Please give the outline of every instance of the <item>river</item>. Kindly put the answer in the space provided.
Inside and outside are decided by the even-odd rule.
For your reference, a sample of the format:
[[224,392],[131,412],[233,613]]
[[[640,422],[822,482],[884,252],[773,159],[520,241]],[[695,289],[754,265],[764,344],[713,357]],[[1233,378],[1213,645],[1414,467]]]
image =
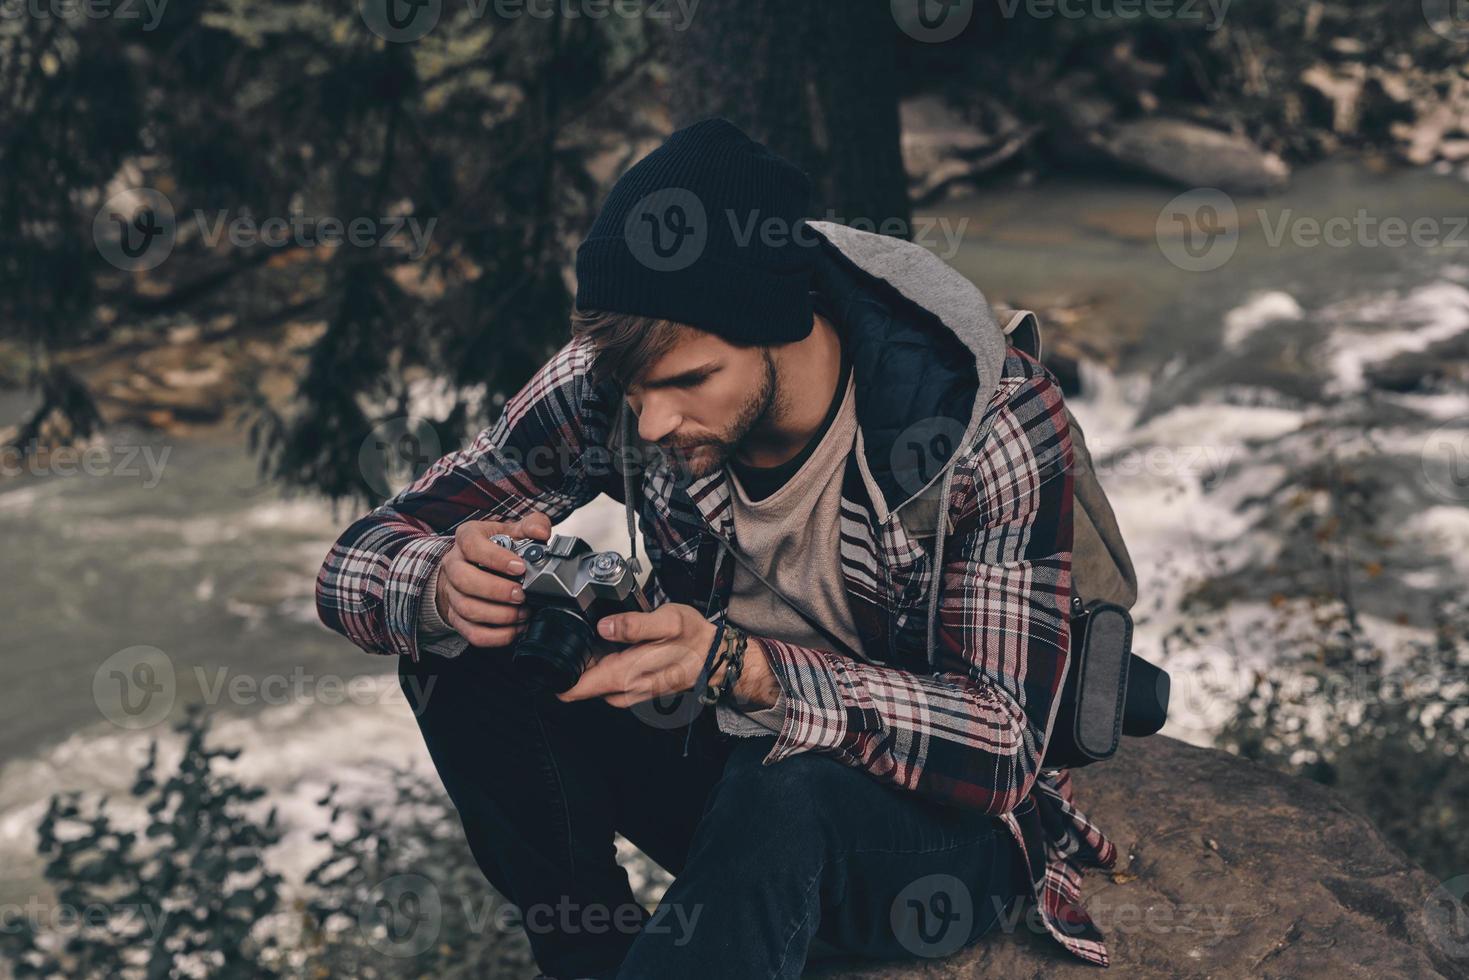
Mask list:
[[[1469,213],[1469,194],[1461,178],[1418,170],[1380,173],[1356,163],[1332,163],[1298,173],[1291,191],[1267,200],[1240,200],[1231,258],[1207,273],[1179,267],[1198,260],[1156,231],[1174,192],[1139,184],[1061,181],[993,190],[931,211],[961,235],[949,261],[996,300],[1042,306],[1083,303],[1090,312],[1073,327],[1085,338],[1090,319],[1114,363],[1083,362],[1072,410],[1084,429],[1140,573],[1136,650],[1175,672],[1175,708],[1165,732],[1203,744],[1229,704],[1192,681],[1199,670],[1223,681],[1271,663],[1270,645],[1163,650],[1188,595],[1227,585],[1221,616],[1243,629],[1298,583],[1311,555],[1276,512],[1282,497],[1300,490],[1328,445],[1386,487],[1376,506],[1396,539],[1359,597],[1365,622],[1387,641],[1423,628],[1430,598],[1458,590],[1469,571],[1469,497],[1462,470],[1469,411],[1462,372],[1469,350],[1469,233],[1453,230]],[[258,484],[246,447],[231,439],[191,440],[114,430],[105,446],[64,472],[13,474],[0,481],[0,537],[11,560],[0,599],[5,638],[0,683],[0,901],[21,900],[39,887],[33,828],[51,792],[76,788],[124,795],[152,737],[172,745],[166,720],[201,699],[217,709],[216,739],[245,747],[238,774],[267,788],[287,832],[272,861],[294,881],[320,852],[310,836],[323,822],[315,800],[332,781],[371,792],[383,763],[430,771],[388,660],[366,656],[317,624],[312,599],[313,577],[336,532],[356,514]],[[1438,231],[1400,247],[1362,230],[1367,218],[1431,221]],[[1383,367],[1417,353],[1429,367],[1459,366],[1458,382],[1415,386]],[[573,530],[617,546],[619,512],[599,504],[576,516]],[[120,699],[114,670],[143,664],[157,700],[143,708]],[[1353,219],[1348,242],[1312,244],[1311,223]],[[0,421],[14,420],[25,401],[12,395],[0,402]]]

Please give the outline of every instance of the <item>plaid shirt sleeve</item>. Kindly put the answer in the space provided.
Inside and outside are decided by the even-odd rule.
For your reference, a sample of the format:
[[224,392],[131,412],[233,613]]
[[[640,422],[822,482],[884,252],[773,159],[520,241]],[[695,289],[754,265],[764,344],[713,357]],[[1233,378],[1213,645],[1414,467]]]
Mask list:
[[854,661],[833,651],[808,648],[761,637],[788,705],[786,719],[766,764],[806,751],[824,752],[891,784],[954,805],[997,815],[1013,810],[1028,796],[1037,777],[1069,654],[1068,605],[1071,573],[1073,476],[1067,417],[1057,382],[1038,366],[1030,377],[1005,379],[988,406],[994,424],[978,449],[957,464],[948,508],[953,527],[943,557],[935,672],[927,675]]
[[348,527],[328,553],[316,581],[316,606],[322,622],[368,652],[418,657],[421,649],[450,657],[461,653],[468,643],[456,633],[420,632],[420,602],[444,555],[453,545],[453,529],[467,520],[515,520],[533,511],[543,511],[556,523],[605,489],[588,473],[589,447],[596,444],[596,428],[607,424],[604,412],[598,411],[586,380],[592,354],[588,343],[574,339],[553,356],[506,405],[497,423],[480,433],[469,447],[441,458],[409,487]]

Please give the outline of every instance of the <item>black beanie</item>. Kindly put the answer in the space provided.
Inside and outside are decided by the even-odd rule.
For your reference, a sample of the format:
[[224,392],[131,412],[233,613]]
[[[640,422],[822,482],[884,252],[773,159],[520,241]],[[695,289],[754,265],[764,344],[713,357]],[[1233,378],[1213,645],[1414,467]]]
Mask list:
[[777,344],[800,340],[811,332],[813,311],[809,291],[817,235],[804,225],[812,186],[806,173],[750,138],[727,119],[711,117],[676,132],[618,179],[576,256],[577,308],[669,319],[742,343]]

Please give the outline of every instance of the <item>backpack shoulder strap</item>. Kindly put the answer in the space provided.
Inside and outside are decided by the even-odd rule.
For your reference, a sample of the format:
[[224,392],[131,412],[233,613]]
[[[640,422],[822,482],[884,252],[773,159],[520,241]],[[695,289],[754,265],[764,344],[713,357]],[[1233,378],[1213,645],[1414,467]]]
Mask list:
[[1013,346],[1039,361],[1043,350],[1039,320],[1034,311],[1002,309],[997,308],[995,312],[1010,345]]

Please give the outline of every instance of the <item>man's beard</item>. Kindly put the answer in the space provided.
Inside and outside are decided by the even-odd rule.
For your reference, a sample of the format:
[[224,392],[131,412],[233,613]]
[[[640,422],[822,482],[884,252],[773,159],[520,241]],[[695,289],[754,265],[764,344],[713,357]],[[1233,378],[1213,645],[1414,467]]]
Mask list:
[[761,384],[741,406],[729,427],[716,438],[704,438],[687,442],[660,443],[659,448],[679,476],[686,481],[698,480],[721,468],[750,431],[759,423],[771,417],[777,394],[777,376],[774,363],[767,350],[763,352],[764,369]]

